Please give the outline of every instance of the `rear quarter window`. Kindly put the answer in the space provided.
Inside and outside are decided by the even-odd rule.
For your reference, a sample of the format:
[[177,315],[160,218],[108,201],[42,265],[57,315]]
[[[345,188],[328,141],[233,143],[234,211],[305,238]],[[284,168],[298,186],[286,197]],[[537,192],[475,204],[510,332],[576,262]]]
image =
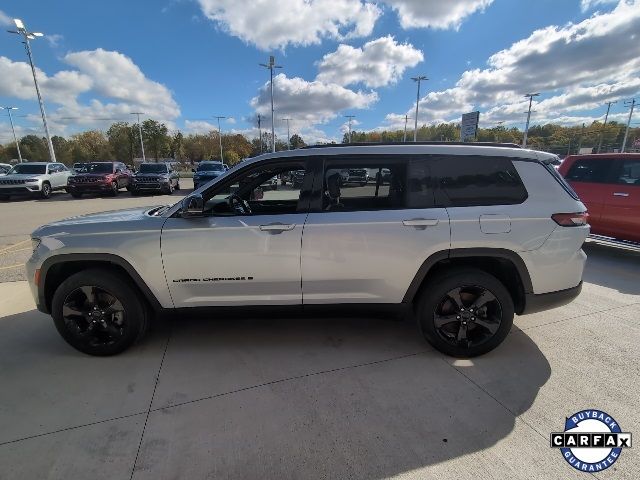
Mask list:
[[440,192],[440,201],[451,206],[473,206],[510,205],[523,203],[529,195],[511,160],[506,157],[466,156],[435,157],[433,164]]

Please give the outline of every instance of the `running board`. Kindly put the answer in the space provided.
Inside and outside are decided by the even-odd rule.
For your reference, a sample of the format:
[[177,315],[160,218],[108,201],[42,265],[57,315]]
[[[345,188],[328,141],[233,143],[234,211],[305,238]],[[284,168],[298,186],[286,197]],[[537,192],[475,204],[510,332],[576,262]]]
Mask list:
[[592,242],[601,245],[610,246],[620,248],[627,250],[636,252],[640,252],[640,243],[623,240],[619,240],[615,238],[592,234],[587,237],[587,242],[591,243]]

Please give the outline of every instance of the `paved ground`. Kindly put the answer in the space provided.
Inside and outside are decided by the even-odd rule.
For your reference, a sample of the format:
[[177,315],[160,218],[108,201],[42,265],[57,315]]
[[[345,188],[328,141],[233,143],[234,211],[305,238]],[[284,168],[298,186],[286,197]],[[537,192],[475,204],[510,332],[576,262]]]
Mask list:
[[[161,479],[186,478],[403,478],[481,479],[492,478],[587,478],[572,470],[549,444],[549,433],[563,428],[564,416],[585,408],[599,408],[613,415],[625,431],[640,432],[640,411],[637,406],[640,383],[640,254],[590,244],[583,294],[572,304],[550,312],[516,318],[516,326],[500,349],[474,360],[454,360],[438,354],[420,339],[413,324],[381,318],[276,319],[173,318],[159,322],[145,342],[114,358],[92,358],[74,351],[60,339],[49,318],[35,311],[24,281],[0,283],[0,479],[55,478]],[[597,474],[597,478],[640,479],[640,453],[637,447],[625,451],[612,469]],[[23,234],[33,227],[15,227]],[[123,203],[106,199],[101,205]]]

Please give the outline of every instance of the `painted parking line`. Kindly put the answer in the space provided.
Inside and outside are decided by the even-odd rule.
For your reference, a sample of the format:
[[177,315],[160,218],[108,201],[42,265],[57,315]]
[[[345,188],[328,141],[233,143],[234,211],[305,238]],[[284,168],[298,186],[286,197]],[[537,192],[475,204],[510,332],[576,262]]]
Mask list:
[[0,254],[7,252],[9,252],[13,248],[31,241],[31,239],[28,239],[6,247],[2,249],[0,249]]
[[14,268],[26,266],[25,265],[23,262],[22,264],[18,264],[7,266],[0,267],[0,270],[2,270]]
[[0,255],[6,255],[18,252],[24,251],[31,250],[31,247],[25,247],[27,248],[15,249],[17,250],[4,251],[0,252]]

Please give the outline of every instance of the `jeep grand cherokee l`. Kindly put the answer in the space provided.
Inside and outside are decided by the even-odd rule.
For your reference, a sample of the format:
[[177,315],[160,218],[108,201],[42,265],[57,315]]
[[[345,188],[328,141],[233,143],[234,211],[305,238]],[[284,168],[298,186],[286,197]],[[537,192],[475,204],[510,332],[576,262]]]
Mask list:
[[68,180],[67,191],[75,198],[80,198],[83,194],[90,193],[109,194],[107,195],[115,196],[119,194],[120,189],[125,188],[130,189],[131,179],[132,175],[128,168],[122,162],[92,162],[86,164],[85,168],[81,173],[71,176]]
[[[505,146],[474,144],[404,144],[394,145],[317,147],[266,154],[243,162],[173,205],[94,214],[51,223],[32,232],[34,251],[27,263],[27,274],[38,309],[52,315],[56,327],[65,340],[80,351],[95,355],[120,353],[143,335],[155,312],[174,311],[187,315],[190,311],[223,307],[284,308],[304,311],[332,305],[359,311],[393,309],[415,317],[424,337],[438,350],[453,356],[475,356],[492,350],[506,338],[515,316],[570,302],[580,292],[586,255],[581,248],[589,232],[585,208],[568,185],[547,162],[556,158],[549,154]],[[388,182],[345,184],[340,179],[344,169],[388,169]],[[267,178],[302,171],[301,185],[254,195]]]
[[67,185],[67,180],[71,173],[64,164],[53,162],[25,162],[16,165],[5,175],[0,178],[0,200],[6,200],[13,196],[38,196],[44,199],[49,198],[54,190],[64,190]]
[[171,165],[164,163],[141,163],[138,172],[132,176],[130,188],[131,194],[135,196],[143,192],[160,192],[171,195],[174,190],[180,190],[179,175],[172,169]]

